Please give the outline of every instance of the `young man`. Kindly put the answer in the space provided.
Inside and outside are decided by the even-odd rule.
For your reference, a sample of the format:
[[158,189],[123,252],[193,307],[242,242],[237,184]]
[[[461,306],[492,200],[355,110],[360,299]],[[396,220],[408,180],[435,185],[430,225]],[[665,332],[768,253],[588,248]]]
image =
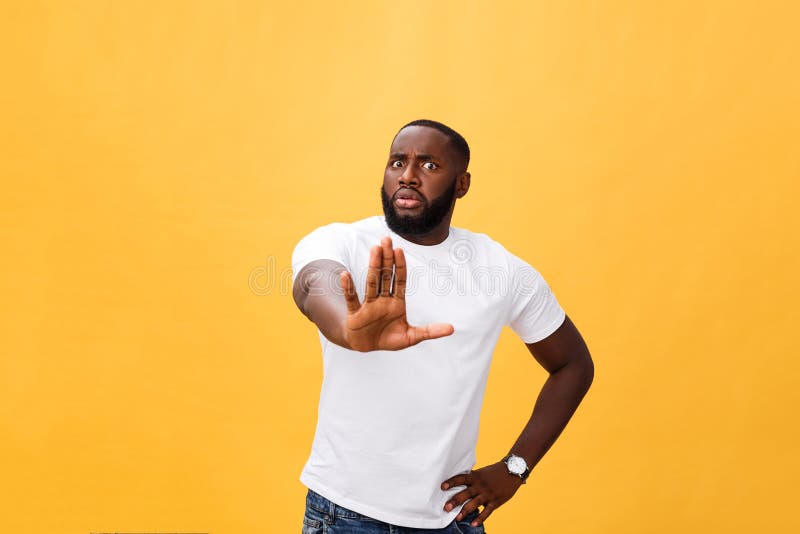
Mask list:
[[[324,373],[317,427],[311,454],[300,479],[309,489],[303,532],[369,533],[432,532],[483,532],[482,522],[515,493],[564,428],[590,386],[595,369],[585,343],[538,272],[487,236],[449,226],[456,201],[470,190],[469,148],[462,136],[440,122],[421,120],[403,126],[393,140],[381,190],[384,214],[348,224],[335,223],[319,228],[299,241],[292,258],[295,303],[319,330],[323,353]],[[479,418],[490,361],[500,330],[509,324],[548,373],[531,418],[505,456],[498,450],[497,462],[473,471]]]

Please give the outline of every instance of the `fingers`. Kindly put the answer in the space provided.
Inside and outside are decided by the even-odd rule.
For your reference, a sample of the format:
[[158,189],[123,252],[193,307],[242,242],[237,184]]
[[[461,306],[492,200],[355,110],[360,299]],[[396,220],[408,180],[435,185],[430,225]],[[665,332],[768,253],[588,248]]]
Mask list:
[[460,474],[450,478],[443,482],[441,486],[444,491],[452,487],[469,485],[471,482],[471,474],[467,473],[465,474]]
[[382,257],[380,291],[380,296],[390,296],[391,282],[393,272],[394,256],[391,239],[388,237],[384,237],[381,241],[381,253]]
[[365,296],[365,301],[371,301],[377,298],[379,286],[381,266],[381,247],[375,246],[370,249],[370,255],[369,266],[367,276]]
[[410,327],[408,333],[408,337],[410,341],[410,346],[425,340],[434,339],[451,335],[454,331],[454,327],[450,324],[446,323],[435,323],[422,327]]
[[[401,299],[405,299],[407,272],[405,256],[401,249],[393,249],[391,238],[387,236],[381,240],[381,245],[370,248],[370,255],[369,268],[367,276],[367,289],[365,293],[365,301],[371,301],[378,297],[395,296]],[[394,277],[394,284],[391,283]]]
[[478,526],[482,524],[489,516],[494,511],[495,507],[489,502],[483,509],[481,513],[472,521],[471,526]]
[[340,283],[342,287],[347,306],[348,313],[352,313],[357,312],[360,307],[359,299],[355,290],[355,286],[350,273],[346,271],[342,271],[340,274]]
[[444,510],[449,512],[466,501],[474,496],[475,492],[470,486],[454,495],[445,505]]
[[395,278],[393,290],[393,294],[397,299],[405,299],[406,279],[407,273],[406,262],[403,250],[401,249],[394,249]]
[[[478,509],[484,501],[482,496],[478,495],[470,500],[464,505],[456,516],[456,520],[459,521],[463,518],[466,517],[474,511]],[[477,521],[477,516],[472,524],[475,525],[474,521]],[[484,506],[484,510],[488,505]]]

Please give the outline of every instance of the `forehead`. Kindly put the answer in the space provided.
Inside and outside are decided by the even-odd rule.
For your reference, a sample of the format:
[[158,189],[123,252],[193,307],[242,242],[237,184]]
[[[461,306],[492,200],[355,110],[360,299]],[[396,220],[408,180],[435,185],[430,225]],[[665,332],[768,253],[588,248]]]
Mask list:
[[452,157],[452,149],[449,137],[445,134],[437,129],[425,126],[410,126],[401,130],[396,136],[391,145],[391,153],[399,153],[410,154],[417,153]]

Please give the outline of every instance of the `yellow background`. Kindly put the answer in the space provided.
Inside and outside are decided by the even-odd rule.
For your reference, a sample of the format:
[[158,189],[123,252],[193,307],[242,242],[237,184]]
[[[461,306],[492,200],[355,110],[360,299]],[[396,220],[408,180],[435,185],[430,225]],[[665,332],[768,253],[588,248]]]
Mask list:
[[[314,329],[295,308],[286,286],[291,250],[299,238],[323,223],[355,220],[381,212],[378,190],[391,137],[400,125],[417,117],[441,120],[463,133],[473,149],[471,193],[458,202],[453,225],[487,233],[540,269],[589,343],[596,365],[595,383],[571,423],[519,493],[486,523],[489,533],[798,532],[798,345],[797,341],[800,101],[800,10],[795,2],[675,1],[554,1],[505,4],[482,2],[3,2],[1,22],[0,156],[2,237],[0,350],[0,531],[35,533],[144,532],[299,533],[305,493],[297,478],[310,449],[321,377],[319,348]],[[521,431],[546,376],[509,330],[498,345],[482,416],[478,463],[495,462]]]

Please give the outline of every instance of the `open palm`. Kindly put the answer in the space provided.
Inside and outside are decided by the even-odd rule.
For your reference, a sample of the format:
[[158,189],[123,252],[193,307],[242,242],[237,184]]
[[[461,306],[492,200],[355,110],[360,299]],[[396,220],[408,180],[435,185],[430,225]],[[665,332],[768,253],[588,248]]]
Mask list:
[[447,336],[453,333],[453,326],[445,323],[438,323],[419,327],[409,325],[406,318],[405,292],[407,271],[405,258],[402,249],[393,249],[390,237],[384,237],[380,245],[371,248],[364,303],[360,303],[350,273],[345,271],[341,273],[341,282],[347,305],[347,315],[344,334],[347,342],[351,349],[364,352],[376,350],[401,350],[425,340]]

